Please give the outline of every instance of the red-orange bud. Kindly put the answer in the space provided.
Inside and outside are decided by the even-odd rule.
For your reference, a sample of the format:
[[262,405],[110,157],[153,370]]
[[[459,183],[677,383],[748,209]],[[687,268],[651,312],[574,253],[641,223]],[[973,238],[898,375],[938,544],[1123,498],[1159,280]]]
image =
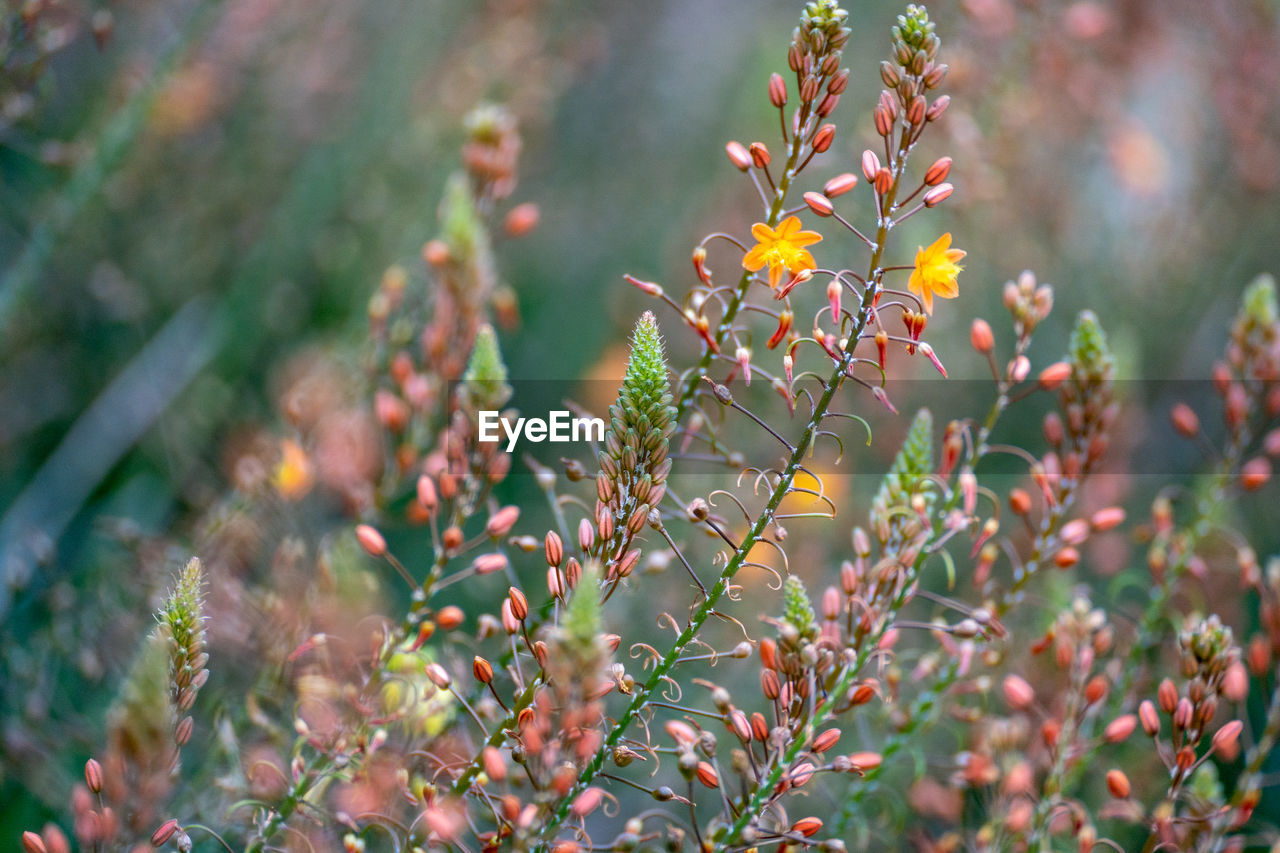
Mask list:
[[381,533],[371,526],[366,524],[359,524],[355,530],[357,541],[370,556],[377,558],[384,556],[387,552],[387,544]]

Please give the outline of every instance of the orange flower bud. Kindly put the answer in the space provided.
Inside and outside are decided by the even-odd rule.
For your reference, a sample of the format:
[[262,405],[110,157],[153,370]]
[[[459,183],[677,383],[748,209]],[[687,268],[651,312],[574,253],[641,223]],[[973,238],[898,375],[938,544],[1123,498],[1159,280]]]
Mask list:
[[379,558],[385,555],[387,551],[387,545],[383,535],[370,525],[360,524],[355,529],[357,541],[366,552],[372,557]]
[[823,153],[829,149],[834,139],[836,129],[833,124],[823,124],[814,135],[811,145],[814,151],[818,153]]
[[1240,473],[1240,481],[1243,488],[1247,491],[1253,491],[1259,489],[1269,481],[1272,471],[1270,460],[1263,455],[1249,460],[1242,467]]
[[522,622],[526,619],[529,613],[529,606],[526,597],[523,592],[515,587],[509,587],[509,598],[513,615]]
[[1184,403],[1179,402],[1173,406],[1170,412],[1170,419],[1175,431],[1186,438],[1193,438],[1200,433],[1200,422],[1198,416],[1192,408]]
[[813,816],[800,819],[793,823],[790,828],[791,832],[800,834],[805,837],[811,837],[821,830],[823,825],[823,820]]
[[1041,388],[1045,390],[1053,390],[1060,386],[1064,381],[1070,377],[1072,369],[1068,362],[1059,361],[1043,369],[1039,375],[1038,382]]
[[764,169],[771,161],[771,156],[766,145],[760,142],[753,142],[749,147],[749,153],[752,163],[758,168]]
[[719,787],[719,777],[714,767],[708,761],[700,761],[697,766],[695,773],[698,781],[706,787],[713,789]]
[[39,834],[31,831],[24,831],[22,835],[22,845],[26,853],[48,853],[45,843]]
[[1159,734],[1160,728],[1160,722],[1158,714],[1154,705],[1150,700],[1144,700],[1139,707],[1139,718],[1145,733],[1151,737],[1155,737]]
[[1097,675],[1086,684],[1084,692],[1084,697],[1087,704],[1091,705],[1097,703],[1106,695],[1108,683],[1106,677],[1102,675]]
[[777,108],[782,108],[787,102],[787,90],[785,82],[781,75],[777,73],[773,73],[770,77],[768,85],[768,93],[770,102]]
[[476,680],[481,683],[487,685],[491,683],[494,675],[492,665],[485,659],[479,656],[475,656],[473,660],[473,674]]
[[819,754],[825,752],[835,746],[842,734],[840,729],[836,728],[832,728],[821,733],[814,738],[811,747],[812,751]]
[[770,700],[777,700],[781,691],[781,684],[777,672],[772,669],[762,669],[760,678],[762,691],[765,697]]
[[776,642],[771,638],[765,637],[760,641],[759,646],[760,655],[762,663],[766,668],[773,669],[777,669],[778,665],[777,654],[776,655],[777,646]]
[[733,164],[737,168],[741,171],[745,172],[752,166],[752,159],[746,148],[736,141],[730,141],[726,146],[726,153]]
[[447,244],[440,240],[434,239],[424,244],[421,254],[424,261],[429,265],[435,267],[441,267],[448,263],[450,259],[450,251]]
[[946,180],[953,162],[952,158],[943,156],[933,163],[926,172],[924,179],[924,183],[929,186],[935,186]]
[[1178,693],[1176,688],[1171,679],[1166,678],[1161,681],[1157,691],[1157,698],[1161,709],[1166,713],[1172,714],[1178,703]]
[[857,772],[864,773],[879,768],[882,762],[882,757],[879,753],[873,752],[857,752],[849,755],[848,758],[853,770]]
[[877,193],[883,195],[887,193],[893,184],[893,178],[891,173],[887,167],[882,167],[875,176],[874,181],[874,187]]
[[1096,533],[1112,529],[1123,523],[1126,514],[1122,507],[1109,507],[1096,511],[1089,521]]
[[1118,799],[1128,799],[1131,789],[1129,781],[1126,775],[1120,769],[1112,769],[1107,772],[1106,777],[1106,781],[1107,787],[1112,796]]
[[536,203],[526,202],[512,208],[506,215],[504,219],[504,229],[507,234],[514,238],[522,237],[533,231],[538,225],[540,221],[540,208]]
[[464,614],[460,607],[453,605],[448,605],[440,610],[436,615],[436,623],[442,630],[453,630],[460,626],[464,620]]
[[1109,743],[1118,743],[1128,738],[1137,726],[1137,717],[1133,714],[1125,714],[1112,721],[1104,730],[1104,739]]
[[1023,516],[1029,513],[1032,507],[1032,501],[1030,495],[1024,490],[1020,488],[1015,488],[1010,490],[1009,499],[1009,504],[1011,509],[1016,515]]
[[1078,550],[1073,547],[1068,546],[1059,550],[1053,557],[1054,564],[1061,569],[1068,569],[1078,563],[1080,556]]

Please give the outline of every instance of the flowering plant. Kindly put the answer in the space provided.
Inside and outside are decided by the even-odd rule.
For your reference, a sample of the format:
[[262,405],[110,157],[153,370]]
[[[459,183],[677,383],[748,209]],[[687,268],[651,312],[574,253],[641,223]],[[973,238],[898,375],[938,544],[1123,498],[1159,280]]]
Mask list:
[[[777,139],[725,148],[758,197],[749,239],[716,232],[695,246],[688,290],[627,276],[654,305],[636,320],[625,371],[598,442],[554,466],[483,439],[480,412],[511,412],[514,391],[495,326],[515,319],[514,293],[499,281],[491,243],[533,230],[537,209],[517,204],[494,226],[515,188],[521,135],[507,111],[485,106],[469,118],[462,169],[444,188],[440,235],[423,246],[423,282],[393,267],[371,296],[365,403],[336,412],[296,409],[267,474],[246,480],[210,517],[198,549],[206,564],[270,565],[270,572],[225,594],[227,578],[193,559],[177,578],[71,800],[72,833],[83,848],[334,849],[573,851],[875,849],[911,844],[918,850],[1240,849],[1267,829],[1256,817],[1280,720],[1274,657],[1280,646],[1280,562],[1263,566],[1240,533],[1223,534],[1234,559],[1206,549],[1228,501],[1268,485],[1280,403],[1280,319],[1270,278],[1249,285],[1213,379],[1225,432],[1218,447],[1188,403],[1171,412],[1177,433],[1215,447],[1215,467],[1196,492],[1161,491],[1141,523],[1092,489],[1121,421],[1116,362],[1098,316],[1079,313],[1062,360],[1033,365],[1032,338],[1052,318],[1053,290],[1027,271],[1004,286],[1005,323],[973,319],[968,343],[992,373],[945,424],[926,407],[904,415],[894,379],[916,369],[942,375],[959,348],[926,334],[935,315],[960,313],[973,282],[951,235],[924,218],[953,196],[953,158],[930,148],[950,105],[943,41],[924,6],[909,5],[892,26],[866,149],[854,167],[827,175],[841,97],[868,72],[844,54],[852,22],[834,0],[808,2],[765,95],[780,117]],[[1129,622],[1090,583],[1091,545],[1127,530],[1147,547],[1148,601]],[[199,701],[220,653],[211,636],[239,605],[270,629],[221,639],[230,658],[259,663],[228,679],[244,700],[217,713]],[[319,490],[343,510],[333,532],[270,539],[252,522],[260,512],[300,512]],[[851,496],[841,471],[869,464],[873,409],[907,428],[878,485]],[[1217,616],[1183,604],[1194,578],[1230,574],[1247,590],[1244,605]],[[1043,404],[1042,438],[1027,448],[995,440],[1007,410]],[[54,824],[21,837],[28,853],[68,850],[66,832]],[[528,468],[546,507],[509,501],[512,474]],[[385,447],[382,459],[351,451]]]

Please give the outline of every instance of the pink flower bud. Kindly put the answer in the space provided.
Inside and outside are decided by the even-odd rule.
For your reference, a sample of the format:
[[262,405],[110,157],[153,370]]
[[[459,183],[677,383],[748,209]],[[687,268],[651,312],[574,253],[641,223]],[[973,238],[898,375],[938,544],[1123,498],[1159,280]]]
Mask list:
[[428,679],[438,688],[442,690],[449,689],[451,682],[451,678],[448,672],[441,664],[432,662],[425,669],[425,673]]
[[850,191],[858,184],[858,177],[852,173],[844,173],[827,181],[823,189],[823,194],[830,198],[834,198]]
[[594,787],[590,787],[577,796],[573,802],[571,810],[575,817],[582,818],[592,813],[600,804],[603,798],[603,793],[601,789]]
[[787,90],[785,82],[780,74],[774,73],[770,76],[768,87],[768,93],[770,102],[777,108],[782,108],[787,102]]
[[1080,545],[1088,538],[1089,532],[1089,523],[1081,519],[1075,519],[1063,525],[1060,533],[1060,537],[1062,541],[1069,545]]
[[994,337],[990,325],[984,320],[980,318],[975,318],[971,325],[970,334],[970,342],[974,350],[981,354],[989,354],[994,348]]
[[500,538],[509,532],[519,517],[520,513],[519,507],[511,505],[502,508],[491,516],[488,521],[486,527],[487,534],[494,538]]
[[477,556],[473,561],[472,567],[476,574],[483,575],[501,571],[506,568],[507,564],[506,557],[500,553],[490,553]]
[[1020,382],[1026,379],[1029,374],[1031,368],[1031,364],[1028,358],[1024,355],[1019,355],[1009,363],[1007,370],[1007,374],[1010,380],[1014,382]]
[[438,508],[439,500],[434,481],[428,475],[424,474],[418,478],[417,485],[417,499],[419,504],[430,513],[434,512]]
[[733,164],[737,168],[741,171],[745,172],[752,166],[752,158],[746,148],[736,141],[730,141],[726,146],[726,153]]
[[594,541],[594,527],[589,520],[584,518],[579,522],[578,537],[579,545],[582,551],[587,551],[591,549]]
[[1139,707],[1139,719],[1146,734],[1151,737],[1156,737],[1159,733],[1161,727],[1158,713],[1153,703],[1149,700],[1144,700]]
[[1247,698],[1249,687],[1249,676],[1246,667],[1239,661],[1235,661],[1228,668],[1223,681],[1223,693],[1229,701],[1240,702]]
[[1170,419],[1175,431],[1185,438],[1193,438],[1200,433],[1200,422],[1198,416],[1192,408],[1184,403],[1176,403],[1170,411]]
[[1214,735],[1212,739],[1213,749],[1217,751],[1232,751],[1235,747],[1239,736],[1243,728],[1243,722],[1239,720],[1231,720],[1220,728]]
[[1128,738],[1137,726],[1137,717],[1133,714],[1125,714],[1112,721],[1104,730],[1104,739],[1109,743],[1118,743]]
[[1110,530],[1123,523],[1126,516],[1124,508],[1116,506],[1101,509],[1094,513],[1090,520],[1093,529],[1098,532]]
[[931,189],[924,194],[922,201],[927,208],[932,208],[940,204],[952,195],[954,191],[954,186],[948,182],[939,185]]
[[868,149],[862,153],[861,164],[863,174],[867,181],[874,181],[880,170],[880,162],[875,152]]
[[1010,674],[1005,677],[1003,684],[1003,691],[1006,702],[1010,707],[1016,710],[1024,710],[1032,705],[1035,699],[1035,692],[1031,685],[1024,679],[1018,675]]
[[357,541],[370,556],[377,558],[383,557],[387,552],[387,545],[383,535],[370,525],[360,524],[355,529]]
[[819,216],[825,217],[830,216],[833,212],[833,206],[831,202],[825,195],[815,192],[806,192],[802,197],[812,212]]
[[664,292],[661,286],[655,283],[642,280],[628,274],[624,274],[624,279],[629,283],[636,287],[648,295],[656,297],[660,297]]

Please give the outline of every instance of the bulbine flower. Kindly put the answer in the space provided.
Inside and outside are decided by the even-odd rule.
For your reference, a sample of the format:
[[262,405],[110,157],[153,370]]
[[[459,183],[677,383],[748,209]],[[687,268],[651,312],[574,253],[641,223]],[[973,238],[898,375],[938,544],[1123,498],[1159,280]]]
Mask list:
[[927,313],[932,314],[934,295],[947,299],[955,298],[958,294],[957,276],[964,269],[957,262],[966,256],[966,251],[950,248],[952,236],[948,231],[927,248],[918,248],[914,269],[909,279],[908,290],[920,296]]
[[793,274],[802,270],[812,270],[816,268],[816,263],[812,255],[805,247],[820,242],[823,236],[816,232],[802,231],[799,217],[789,216],[781,221],[775,229],[764,223],[756,223],[752,228],[752,234],[758,242],[744,256],[742,263],[746,270],[754,272],[768,266],[770,287],[776,290],[780,286],[783,269]]

